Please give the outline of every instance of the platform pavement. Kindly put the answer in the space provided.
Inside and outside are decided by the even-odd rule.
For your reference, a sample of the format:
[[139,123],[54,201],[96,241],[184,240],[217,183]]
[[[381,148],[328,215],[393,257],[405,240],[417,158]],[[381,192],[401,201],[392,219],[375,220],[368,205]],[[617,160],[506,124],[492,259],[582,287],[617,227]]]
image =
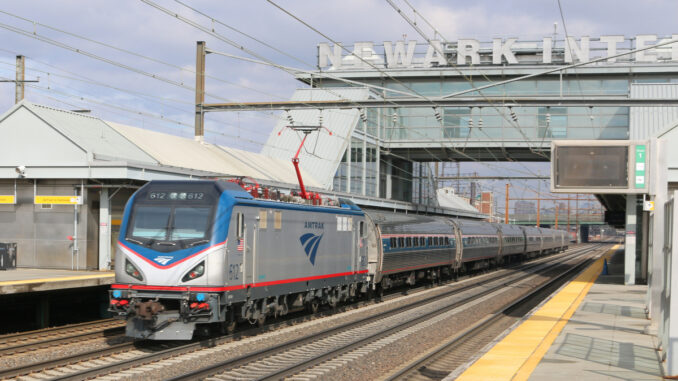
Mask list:
[[[598,261],[520,324],[461,374],[459,380],[528,380],[532,381],[551,380],[586,381],[595,380],[662,380],[663,370],[658,354],[656,337],[649,332],[650,322],[645,313],[646,285],[623,286],[623,248],[607,254],[610,261],[608,267],[609,275],[599,275],[603,267],[602,259]],[[552,304],[559,304],[561,309],[554,318]]]
[[114,280],[114,271],[79,271],[47,269],[38,269],[21,268],[17,269],[0,271],[0,295],[30,292],[46,291],[113,284]]

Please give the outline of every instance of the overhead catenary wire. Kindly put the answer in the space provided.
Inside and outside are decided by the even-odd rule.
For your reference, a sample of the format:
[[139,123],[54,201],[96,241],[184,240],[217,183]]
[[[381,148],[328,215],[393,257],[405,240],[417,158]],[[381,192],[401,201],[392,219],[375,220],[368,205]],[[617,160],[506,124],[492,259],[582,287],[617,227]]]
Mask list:
[[[445,57],[444,53],[437,44],[433,44],[433,42],[416,23],[415,23],[391,0],[386,0],[397,13],[418,33],[426,40],[429,45],[435,49],[437,53],[443,57]],[[534,150],[530,144],[530,140],[529,138],[518,124],[516,119],[512,121],[516,124],[514,126],[506,117],[479,89],[478,94],[490,103],[490,104],[497,112],[501,116],[508,121],[509,125],[516,129],[523,137],[526,141],[531,152],[545,156],[541,153]],[[462,73],[455,64],[445,60],[458,72],[462,75],[462,77],[470,83],[472,87],[476,87],[473,84],[472,79]],[[490,82],[493,82],[484,74],[481,75]],[[503,148],[503,142],[500,143]]]
[[[195,75],[195,70],[168,62],[136,52],[103,42],[62,29],[58,28],[23,17],[6,11],[0,10],[0,12],[7,15],[32,24],[43,27],[47,29],[73,37],[101,46],[139,58],[166,66]],[[233,86],[249,90],[264,95],[280,99],[286,99],[283,96],[269,93],[247,86],[218,77],[209,74],[205,74],[205,77]]]
[[183,2],[179,0],[173,0],[177,3],[180,4],[189,9],[211,20],[216,23],[225,27],[254,41],[262,45],[295,61],[310,67],[314,66],[312,64],[302,60],[297,57],[287,53],[264,41],[244,32],[213,17],[195,8],[190,6]]

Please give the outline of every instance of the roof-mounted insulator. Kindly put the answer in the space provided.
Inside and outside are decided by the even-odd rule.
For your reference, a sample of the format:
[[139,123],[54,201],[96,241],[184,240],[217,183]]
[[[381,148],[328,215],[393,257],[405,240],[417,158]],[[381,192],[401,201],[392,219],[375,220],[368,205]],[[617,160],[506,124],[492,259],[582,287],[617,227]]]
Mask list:
[[290,112],[288,111],[290,110],[286,110],[287,114],[286,117],[290,125],[294,125],[294,121],[292,116]]
[[323,127],[323,110],[321,110],[323,109],[319,110],[319,126]]
[[392,120],[395,125],[398,121],[398,116],[397,112],[394,111],[393,115],[392,116]]
[[363,123],[367,123],[367,117],[365,109],[360,109],[360,116]]

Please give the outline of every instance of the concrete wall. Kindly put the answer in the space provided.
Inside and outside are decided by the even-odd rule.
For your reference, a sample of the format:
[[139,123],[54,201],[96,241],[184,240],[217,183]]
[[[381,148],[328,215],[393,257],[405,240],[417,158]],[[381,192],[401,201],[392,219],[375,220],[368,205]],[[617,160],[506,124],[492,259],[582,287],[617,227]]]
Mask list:
[[[78,206],[78,229],[76,242],[69,240],[67,236],[75,236],[75,207],[71,205],[35,205],[33,180],[17,180],[17,205],[0,205],[0,242],[16,242],[18,246],[17,251],[17,267],[32,267],[70,269],[94,269],[97,265],[93,246],[95,251],[97,235],[90,228],[98,226],[93,223],[92,201],[88,199],[88,191],[84,196],[83,205]],[[75,195],[76,188],[79,192],[80,180],[37,180],[38,195]],[[14,180],[0,180],[0,194],[9,195],[14,193]],[[79,250],[74,253],[74,243]]]

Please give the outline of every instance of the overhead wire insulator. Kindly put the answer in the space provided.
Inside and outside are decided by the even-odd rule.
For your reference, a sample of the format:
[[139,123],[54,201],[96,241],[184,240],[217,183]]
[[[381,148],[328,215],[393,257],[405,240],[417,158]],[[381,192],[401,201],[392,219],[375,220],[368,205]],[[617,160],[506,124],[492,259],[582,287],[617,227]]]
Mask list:
[[551,119],[551,115],[552,114],[548,113],[546,115],[546,122],[547,126],[550,125]]
[[294,125],[294,121],[292,116],[289,110],[286,110],[287,115],[286,116],[287,119],[290,125]]
[[439,123],[442,123],[442,119],[441,112],[440,114],[439,108],[435,107],[433,108],[434,112],[434,115],[436,119]]
[[468,125],[471,128],[475,127],[474,126],[474,124],[472,116],[470,118],[469,116]]
[[367,117],[365,109],[360,109],[360,117],[363,123],[367,123]]
[[517,123],[518,122],[518,118],[516,114],[512,108],[513,107],[509,107],[510,115],[511,119],[515,122]]
[[397,124],[398,120],[398,116],[397,112],[394,112],[392,116],[392,120],[394,124]]
[[319,126],[323,127],[323,110],[319,110]]
[[482,113],[482,107],[479,107],[478,110],[478,116],[479,114],[478,121],[478,128],[481,129],[482,129],[483,125],[483,121],[481,111]]

